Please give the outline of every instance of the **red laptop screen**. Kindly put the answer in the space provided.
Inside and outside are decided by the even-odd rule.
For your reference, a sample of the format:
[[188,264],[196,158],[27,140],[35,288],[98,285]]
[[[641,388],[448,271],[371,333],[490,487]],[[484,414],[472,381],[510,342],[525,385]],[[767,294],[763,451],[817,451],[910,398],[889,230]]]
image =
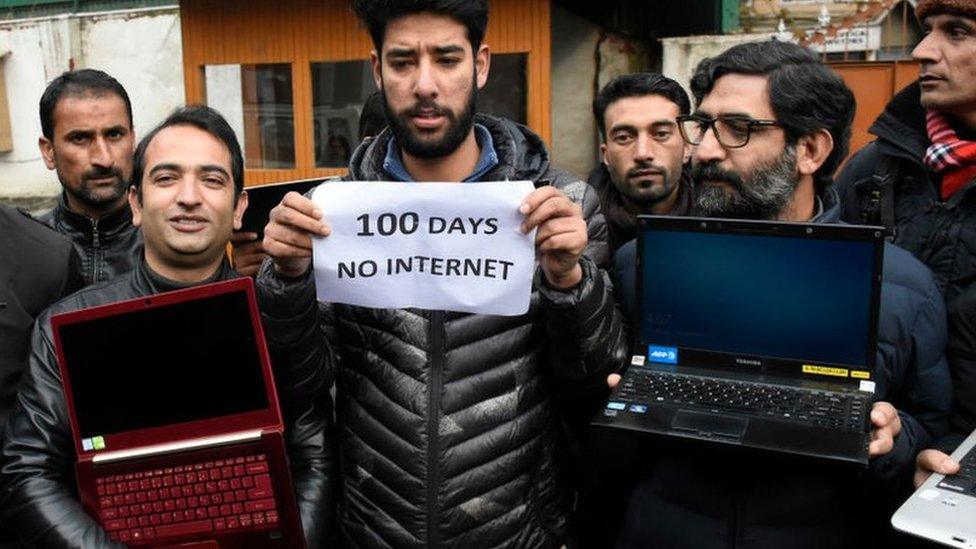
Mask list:
[[184,302],[64,325],[60,330],[61,346],[70,377],[79,433],[84,447],[92,440],[107,435],[268,409],[269,405],[246,292],[236,291]]

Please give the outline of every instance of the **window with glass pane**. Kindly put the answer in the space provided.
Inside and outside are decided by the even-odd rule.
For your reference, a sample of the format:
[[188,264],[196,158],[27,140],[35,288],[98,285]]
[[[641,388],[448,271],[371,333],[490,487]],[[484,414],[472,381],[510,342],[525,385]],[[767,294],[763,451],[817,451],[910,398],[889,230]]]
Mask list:
[[480,91],[478,99],[478,111],[484,113],[506,118],[522,124],[527,124],[527,108],[526,103],[527,93],[526,70],[527,53],[515,53],[511,54],[492,54],[489,77],[485,87]]
[[312,63],[313,109],[313,126],[316,167],[347,167],[352,152],[360,142],[360,114],[367,99],[376,89],[370,65],[367,61],[345,61]]
[[204,67],[207,104],[221,112],[235,131],[243,149],[247,169],[291,169],[295,167],[294,119],[291,66],[287,64],[258,64],[254,65],[208,65]]

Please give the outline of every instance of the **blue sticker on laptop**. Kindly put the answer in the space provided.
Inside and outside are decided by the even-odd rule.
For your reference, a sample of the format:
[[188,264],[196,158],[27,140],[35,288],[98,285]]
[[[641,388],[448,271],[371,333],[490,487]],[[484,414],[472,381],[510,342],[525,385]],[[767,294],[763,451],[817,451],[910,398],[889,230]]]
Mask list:
[[663,346],[649,345],[648,348],[647,357],[648,361],[655,363],[670,364],[677,364],[678,358],[678,349],[675,347],[667,347]]

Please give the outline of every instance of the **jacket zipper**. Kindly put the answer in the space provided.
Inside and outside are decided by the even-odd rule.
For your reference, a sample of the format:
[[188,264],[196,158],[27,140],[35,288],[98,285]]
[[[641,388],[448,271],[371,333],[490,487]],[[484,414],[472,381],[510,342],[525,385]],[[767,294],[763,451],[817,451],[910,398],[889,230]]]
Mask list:
[[439,510],[438,493],[440,480],[439,461],[439,431],[443,364],[445,356],[445,313],[441,311],[431,311],[429,322],[429,354],[430,380],[428,406],[427,489],[428,547],[439,547],[441,543],[439,534],[438,523]]
[[91,283],[93,284],[99,282],[98,273],[98,249],[100,245],[99,241],[98,222],[97,220],[92,220],[92,227],[93,231],[92,236],[91,270]]

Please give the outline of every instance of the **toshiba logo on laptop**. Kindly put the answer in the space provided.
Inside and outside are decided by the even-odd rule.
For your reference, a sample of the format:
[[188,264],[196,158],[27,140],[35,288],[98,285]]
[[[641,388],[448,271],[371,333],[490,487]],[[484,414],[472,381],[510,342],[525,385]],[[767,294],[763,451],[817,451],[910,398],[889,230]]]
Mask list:
[[761,360],[741,358],[735,358],[735,361],[737,364],[753,366],[762,366]]

